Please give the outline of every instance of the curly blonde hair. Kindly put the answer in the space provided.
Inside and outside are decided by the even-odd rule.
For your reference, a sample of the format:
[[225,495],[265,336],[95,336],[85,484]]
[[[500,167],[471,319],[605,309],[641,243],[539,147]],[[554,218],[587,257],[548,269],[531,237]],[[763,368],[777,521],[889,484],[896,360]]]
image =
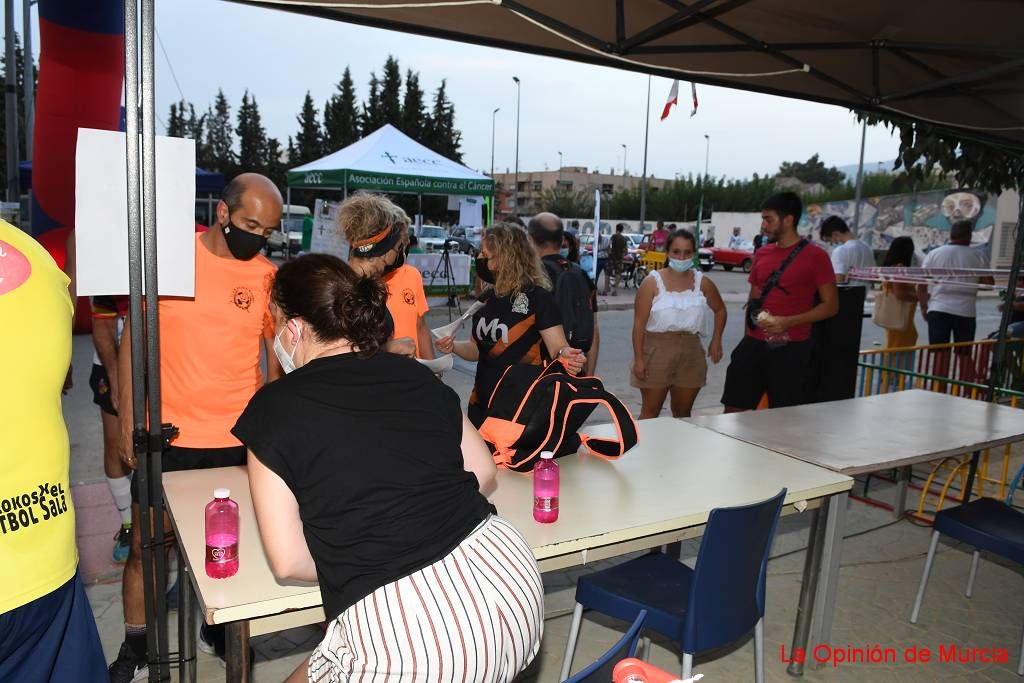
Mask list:
[[524,229],[515,223],[502,222],[486,228],[483,233],[482,244],[486,246],[497,266],[494,270],[496,277],[494,292],[500,296],[512,296],[533,287],[541,287],[550,290],[551,284],[535,248]]
[[407,238],[410,220],[406,212],[385,196],[366,192],[357,192],[343,201],[338,212],[337,224],[351,245],[374,236],[390,226],[399,225],[403,233],[403,240]]

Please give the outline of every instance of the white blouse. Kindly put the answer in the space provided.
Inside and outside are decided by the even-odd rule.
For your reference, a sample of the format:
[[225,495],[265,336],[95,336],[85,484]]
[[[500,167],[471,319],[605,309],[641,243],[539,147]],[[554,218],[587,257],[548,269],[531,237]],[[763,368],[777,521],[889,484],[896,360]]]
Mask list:
[[710,334],[711,311],[701,290],[702,272],[695,270],[693,288],[685,291],[667,291],[659,272],[654,270],[650,276],[654,278],[658,291],[652,302],[646,330],[652,332],[687,332],[706,336]]

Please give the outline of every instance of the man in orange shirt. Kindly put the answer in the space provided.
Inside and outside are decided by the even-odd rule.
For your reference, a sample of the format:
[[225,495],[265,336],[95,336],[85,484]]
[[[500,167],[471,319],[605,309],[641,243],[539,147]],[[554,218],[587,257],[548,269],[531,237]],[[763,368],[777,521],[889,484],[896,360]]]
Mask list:
[[[160,355],[162,420],[179,428],[180,434],[163,453],[163,471],[170,471],[240,465],[246,463],[246,450],[229,430],[264,380],[260,367],[261,341],[266,348],[268,382],[280,376],[282,370],[273,350],[273,324],[269,309],[269,291],[277,268],[260,254],[272,230],[280,225],[282,198],[274,183],[260,174],[241,174],[228,184],[216,209],[216,224],[195,238],[195,297],[160,299]],[[122,591],[126,636],[116,660],[109,666],[110,682],[140,680],[148,665],[141,557],[137,475],[132,477],[132,531],[130,552],[124,572]],[[118,358],[120,406],[132,405],[131,328],[126,324]],[[120,410],[122,458],[133,471],[137,465],[132,445],[132,411]],[[165,514],[164,533],[172,531]]]
[[431,359],[435,357],[430,335],[424,317],[429,309],[426,299],[421,274],[416,268],[405,263],[383,279],[388,289],[387,307],[392,316],[394,324],[393,339],[411,338],[416,346],[416,358]]

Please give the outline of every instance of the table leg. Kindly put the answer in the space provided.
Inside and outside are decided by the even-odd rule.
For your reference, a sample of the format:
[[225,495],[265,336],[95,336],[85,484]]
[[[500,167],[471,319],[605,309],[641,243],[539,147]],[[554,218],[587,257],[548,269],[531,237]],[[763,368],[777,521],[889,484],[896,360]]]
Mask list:
[[819,644],[829,644],[830,634],[836,601],[843,540],[845,531],[848,497],[848,491],[833,495],[828,499],[826,516],[824,520],[824,531],[818,582],[813,613],[813,618],[809,644],[812,648]]
[[962,494],[962,497],[964,504],[970,502],[970,499],[973,489],[980,458],[980,451],[974,451],[970,461],[965,489]]
[[902,519],[905,512],[907,495],[912,472],[912,466],[899,467],[896,502],[894,508],[896,519]]
[[195,595],[190,573],[186,564],[182,560],[180,572],[178,618],[178,645],[179,655],[178,660],[180,683],[194,683],[196,679],[196,626]]
[[249,683],[250,677],[249,646],[249,625],[248,621],[229,622],[226,626],[226,682],[231,683]]
[[792,655],[798,652],[806,652],[810,630],[815,596],[817,585],[825,525],[822,520],[823,515],[821,509],[814,509],[812,513],[811,523],[806,554],[791,652],[791,661],[787,668],[788,673],[794,676],[803,676],[804,663]]

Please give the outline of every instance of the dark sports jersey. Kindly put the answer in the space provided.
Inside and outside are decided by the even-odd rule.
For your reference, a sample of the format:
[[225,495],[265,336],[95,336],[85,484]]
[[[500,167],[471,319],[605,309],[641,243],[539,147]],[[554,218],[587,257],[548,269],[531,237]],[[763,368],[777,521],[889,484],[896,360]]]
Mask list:
[[541,287],[535,287],[526,291],[504,297],[495,295],[493,290],[484,295],[485,306],[472,317],[472,338],[479,352],[474,388],[469,401],[469,417],[477,427],[482,423],[489,398],[501,376],[508,367],[516,363],[541,364],[551,359],[540,336],[541,331],[561,324],[561,318],[551,292]]

